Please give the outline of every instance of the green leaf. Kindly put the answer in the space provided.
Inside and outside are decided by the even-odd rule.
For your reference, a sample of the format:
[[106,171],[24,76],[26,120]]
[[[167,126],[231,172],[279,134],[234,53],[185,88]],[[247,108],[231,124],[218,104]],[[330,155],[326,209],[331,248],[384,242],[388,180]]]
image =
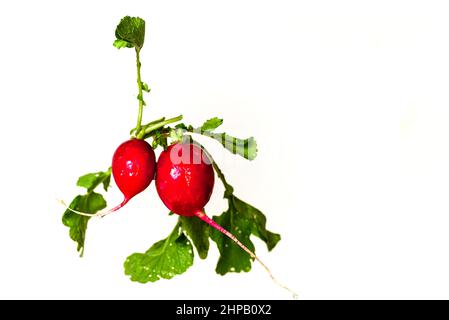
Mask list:
[[266,243],[267,249],[270,251],[274,249],[274,248],[281,239],[281,235],[268,231],[266,228],[266,217],[261,211],[247,203],[234,196],[233,195],[232,200],[235,208],[237,212],[247,217],[251,221],[252,227],[252,234],[254,235]]
[[[233,194],[234,188],[227,182],[225,177],[215,161],[211,162],[218,177],[222,182],[225,189],[224,198],[228,200],[228,208],[222,215],[213,217],[216,222],[235,236],[249,249],[254,252],[254,245],[249,238],[253,235],[265,242],[269,251],[273,249],[281,239],[280,235],[267,230],[266,227],[266,217],[262,212],[251,205],[238,198]],[[216,267],[216,273],[223,275],[229,272],[248,272],[251,268],[251,257],[230,239],[213,228],[209,236],[216,243],[220,253],[220,257]]]
[[141,283],[154,282],[161,278],[166,279],[170,279],[177,275],[184,273],[193,263],[194,258],[192,245],[182,231],[179,222],[173,231],[167,238],[156,243],[145,253],[137,253],[133,254],[127,258],[124,264],[125,274],[129,276],[132,281],[136,281]]
[[[84,252],[84,246],[87,227],[90,217],[82,216],[71,211],[67,209],[63,214],[62,221],[64,225],[70,228],[69,232],[71,239],[77,242],[77,251],[80,252],[80,256],[82,256]],[[71,209],[87,213],[94,214],[103,209],[106,208],[107,204],[102,195],[94,192],[84,195],[80,195],[76,196],[69,206]]]
[[[216,243],[220,253],[220,257],[216,267],[216,272],[221,275],[223,275],[229,272],[249,272],[251,269],[251,257],[230,239],[215,229],[211,231],[211,238]],[[212,217],[216,222],[224,228],[236,236],[247,248],[253,252],[255,252],[254,244],[249,240],[252,232],[252,222],[245,214],[241,214],[231,207],[221,215]]]
[[149,84],[147,84],[143,82],[142,83],[142,90],[148,93],[151,91],[151,90],[148,85]]
[[104,172],[100,171],[101,172],[91,173],[87,174],[80,177],[77,182],[77,186],[83,187],[87,189],[87,192],[90,192],[94,190],[98,185],[102,184],[106,192],[110,184],[111,170],[109,167],[108,171]]
[[234,154],[239,155],[251,161],[257,157],[257,145],[256,140],[252,137],[245,139],[240,139],[229,135],[225,133],[216,133],[210,132],[222,124],[223,120],[216,117],[206,121],[202,126],[198,128],[193,128],[190,124],[188,127],[185,123],[181,123],[175,126],[176,129],[180,129],[188,132],[200,134],[211,138],[221,143],[223,147],[229,151]]
[[117,49],[126,48],[132,48],[133,46],[132,44],[124,40],[120,40],[119,39],[115,40],[113,44]]
[[220,119],[216,117],[214,117],[204,122],[200,129],[203,131],[211,131],[219,127],[223,123],[223,119]]
[[160,146],[165,149],[168,145],[167,137],[166,136],[163,131],[165,130],[163,128],[159,128],[161,129],[158,129],[154,132],[152,144],[153,149],[155,149],[159,146]]
[[243,140],[243,139],[236,138],[226,134],[227,133],[212,133],[207,131],[200,134],[207,136],[217,141],[222,144],[222,146],[232,153],[239,155],[249,160],[254,160],[257,156],[257,145],[256,140],[252,137]]
[[[103,181],[102,183],[103,185],[104,190],[107,192],[110,185],[111,180],[111,176],[110,172],[108,176],[107,174],[107,176]],[[111,167],[110,169],[112,169]]]
[[206,259],[208,254],[209,246],[209,227],[206,223],[195,217],[186,217],[182,216],[178,219],[181,223],[182,228],[190,239],[191,239],[196,248],[197,251],[201,259]]
[[[252,206],[232,195],[228,197],[229,207],[222,215],[212,217],[216,222],[234,235],[249,249],[255,253],[255,247],[249,237],[254,234],[266,243],[268,250],[272,250],[280,240],[280,235],[271,232],[266,229],[266,219],[262,212]],[[220,257],[216,267],[216,273],[223,275],[229,272],[249,272],[251,269],[251,257],[230,239],[214,229],[211,233],[211,237],[216,243],[220,253]]]
[[185,130],[186,131],[193,132],[194,128],[190,125],[188,126],[183,123],[179,123],[181,124],[178,124],[174,127],[177,129]]
[[115,35],[117,39],[114,43],[114,46],[118,48],[129,47],[127,48],[134,47],[139,50],[143,47],[145,35],[145,21],[138,17],[133,17],[127,16],[122,18],[115,31]]

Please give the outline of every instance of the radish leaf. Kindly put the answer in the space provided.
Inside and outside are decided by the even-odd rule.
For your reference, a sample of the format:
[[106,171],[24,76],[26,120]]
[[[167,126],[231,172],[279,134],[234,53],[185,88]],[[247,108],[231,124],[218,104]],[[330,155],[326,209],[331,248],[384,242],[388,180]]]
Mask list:
[[225,133],[217,133],[211,132],[223,123],[223,120],[215,117],[205,122],[202,127],[196,128],[190,125],[188,126],[183,123],[176,125],[174,130],[181,129],[188,132],[199,134],[209,137],[221,143],[223,147],[232,153],[239,155],[249,160],[254,160],[257,156],[257,145],[256,140],[252,137],[245,139],[240,139],[229,135]]
[[145,34],[145,21],[142,19],[137,17],[133,17],[125,16],[120,22],[115,31],[116,40],[113,45],[118,48],[131,47],[135,47],[138,51],[143,47]]
[[223,123],[223,119],[220,119],[216,117],[214,117],[204,122],[204,123],[201,128],[202,131],[211,131],[216,129],[217,128]]
[[179,220],[183,229],[188,236],[192,241],[197,251],[200,258],[202,259],[206,259],[208,254],[209,246],[209,226],[199,219],[189,217],[185,217],[181,216]]
[[126,48],[132,48],[133,46],[132,44],[124,40],[120,40],[119,39],[115,40],[113,44],[117,49]]
[[[70,228],[69,232],[71,239],[77,242],[77,251],[80,252],[80,256],[83,256],[84,251],[84,247],[87,225],[90,217],[84,216],[79,215],[67,209],[63,214],[62,221],[64,225]],[[103,209],[106,208],[107,204],[102,195],[94,192],[92,192],[85,195],[80,195],[76,196],[69,206],[71,209],[88,213],[94,214]]]
[[129,276],[131,280],[142,283],[155,282],[161,278],[170,279],[177,275],[184,273],[193,263],[194,258],[192,245],[182,231],[179,222],[173,231],[167,238],[156,243],[145,253],[135,253],[128,257],[124,264],[125,274]]
[[[84,212],[90,214],[94,214],[103,209],[107,206],[106,202],[101,194],[93,192],[101,183],[106,192],[109,188],[111,176],[111,168],[104,172],[89,173],[80,177],[79,178],[76,185],[87,189],[87,194],[76,196],[68,207],[74,210]],[[69,232],[71,239],[77,242],[77,251],[83,256],[86,231],[88,222],[90,217],[79,215],[67,209],[63,214],[62,221],[64,225],[70,228]]]
[[[255,252],[254,244],[250,241],[250,236],[253,235],[265,242],[269,251],[273,249],[281,239],[280,235],[266,230],[266,216],[259,210],[247,203],[234,196],[234,189],[227,181],[221,170],[215,161],[211,162],[218,177],[222,182],[225,189],[224,198],[228,200],[228,210],[219,216],[214,216],[213,219],[224,228],[233,234],[249,249],[253,252]],[[251,257],[230,239],[214,229],[210,233],[211,239],[216,243],[220,253],[220,257],[216,267],[216,273],[223,275],[229,272],[249,272],[251,269]]]
[[106,192],[110,184],[111,170],[109,167],[108,171],[104,172],[91,173],[84,175],[79,178],[77,182],[77,186],[83,187],[87,189],[88,193],[94,190],[98,185],[103,184],[104,189]]
[[226,134],[227,133],[212,133],[207,131],[200,134],[207,136],[221,143],[226,149],[234,154],[240,155],[246,159],[250,160],[254,160],[257,156],[257,145],[256,140],[252,137],[243,140],[243,139],[236,138]]
[[[262,212],[252,206],[232,195],[228,196],[229,209],[221,215],[212,217],[216,222],[236,236],[248,249],[255,252],[255,247],[249,237],[254,234],[266,243],[268,250],[272,250],[280,240],[280,235],[271,232],[266,229],[266,219]],[[217,273],[223,275],[229,272],[248,272],[251,268],[251,257],[230,239],[214,229],[211,233],[212,240],[215,241],[220,252],[220,257],[216,269]]]

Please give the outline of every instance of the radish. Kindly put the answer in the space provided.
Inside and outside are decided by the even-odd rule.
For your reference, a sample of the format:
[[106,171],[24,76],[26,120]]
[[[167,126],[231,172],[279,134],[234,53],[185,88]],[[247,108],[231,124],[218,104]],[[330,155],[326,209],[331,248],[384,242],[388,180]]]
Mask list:
[[144,140],[132,138],[119,146],[114,153],[112,161],[112,174],[118,187],[124,196],[124,200],[120,204],[105,212],[99,212],[95,214],[91,214],[75,210],[69,207],[62,201],[60,201],[68,210],[81,215],[90,217],[95,216],[103,217],[120,209],[130,201],[133,197],[142,192],[149,186],[154,178],[156,165],[155,154],[151,146]]
[[189,143],[178,143],[172,145],[161,153],[157,163],[156,186],[159,196],[168,209],[179,215],[191,217],[196,215],[203,210],[204,207],[208,202],[212,194],[214,183],[214,170],[207,156],[199,146]]
[[265,264],[250,250],[243,244],[230,232],[225,229],[205,214],[204,209],[212,194],[214,185],[214,172],[211,159],[206,152],[199,145],[192,143],[175,143],[162,152],[157,162],[156,177],[156,187],[159,197],[168,209],[174,213],[182,216],[193,217],[197,217],[229,238],[234,242],[254,259],[258,261],[276,284],[289,291],[296,297],[296,293],[287,287],[279,283]]
[[116,211],[121,208],[135,196],[145,190],[151,183],[154,178],[156,165],[155,154],[152,148],[145,140],[135,139],[130,139],[119,146],[113,155],[112,166],[112,173],[115,181],[118,187],[124,196],[123,202],[106,213],[110,213]]

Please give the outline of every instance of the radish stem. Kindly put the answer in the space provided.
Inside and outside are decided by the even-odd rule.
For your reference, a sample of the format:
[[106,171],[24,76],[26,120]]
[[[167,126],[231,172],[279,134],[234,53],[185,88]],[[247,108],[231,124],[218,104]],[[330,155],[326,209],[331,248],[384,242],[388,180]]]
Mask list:
[[139,102],[138,115],[136,128],[136,132],[139,132],[141,127],[143,110],[143,105],[144,105],[142,84],[141,77],[141,70],[140,53],[140,49],[136,47],[135,49],[136,55],[137,76],[138,92],[138,98]]
[[280,283],[273,275],[268,267],[250,250],[242,243],[231,233],[225,229],[208,216],[202,211],[198,211],[194,214],[203,221],[220,232],[225,235],[238,245],[241,248],[250,255],[250,257],[258,261],[265,270],[269,275],[272,280],[279,286],[284,289],[288,291],[292,294],[294,299],[298,299],[298,295],[292,290],[286,286]]

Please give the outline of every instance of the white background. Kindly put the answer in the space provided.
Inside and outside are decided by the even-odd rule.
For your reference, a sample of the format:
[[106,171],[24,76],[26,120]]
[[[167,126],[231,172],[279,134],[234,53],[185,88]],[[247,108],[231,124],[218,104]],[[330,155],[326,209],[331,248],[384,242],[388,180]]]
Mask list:
[[[19,1],[0,2],[0,169],[0,298],[115,298],[176,299],[257,298],[289,299],[289,294],[275,286],[257,264],[249,274],[216,275],[214,269],[218,254],[213,242],[208,260],[196,262],[188,272],[171,280],[144,285],[130,282],[123,274],[123,261],[130,253],[146,250],[151,244],[167,235],[175,222],[155,194],[154,184],[118,213],[89,225],[85,257],[80,259],[60,220],[63,209],[53,200],[57,197],[69,200],[80,191],[75,186],[78,175],[107,168],[116,146],[127,138],[136,116],[134,52],[112,48],[115,26],[123,15],[138,15],[147,20],[147,40],[142,52],[143,78],[152,87],[144,119],[183,114],[187,123],[198,124],[214,115],[226,119],[222,129],[239,137],[256,136],[259,146],[259,157],[251,163],[228,153],[213,141],[201,140],[215,156],[239,196],[260,208],[267,215],[269,228],[282,234],[282,240],[271,254],[256,238],[257,253],[283,282],[295,289],[303,299],[449,298],[449,8],[442,2],[414,1]],[[221,187],[218,183],[207,211],[218,215],[225,207]],[[121,199],[116,187],[107,195],[110,206]]]

